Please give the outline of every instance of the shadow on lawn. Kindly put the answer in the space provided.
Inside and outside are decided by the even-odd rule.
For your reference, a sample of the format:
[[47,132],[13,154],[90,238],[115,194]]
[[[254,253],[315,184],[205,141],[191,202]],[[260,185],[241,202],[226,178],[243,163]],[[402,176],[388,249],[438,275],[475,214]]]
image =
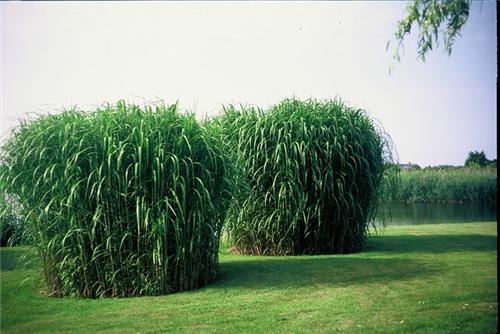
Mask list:
[[402,254],[414,252],[442,254],[449,252],[472,251],[491,251],[496,250],[496,236],[480,235],[441,235],[399,236],[375,236],[370,238],[366,250],[358,254],[327,256],[269,257],[249,257],[243,256],[220,264],[221,279],[210,286],[217,287],[230,287],[236,286],[244,288],[266,289],[271,288],[294,288],[319,284],[330,284],[340,286],[398,281],[415,277],[431,276],[443,271],[443,264],[435,265],[429,261],[425,262],[409,258],[399,258],[391,257],[377,258],[358,256],[363,254],[375,252],[402,253]]
[[244,288],[266,289],[271,288],[294,288],[319,284],[330,284],[340,286],[346,286],[378,282],[389,282],[417,276],[433,275],[436,269],[416,260],[390,258],[384,259],[355,257],[342,255],[332,256],[295,257],[268,257],[258,258],[252,257],[242,260],[220,263],[221,278],[210,286],[217,287],[236,286]]
[[2,247],[0,250],[0,271],[9,271],[23,269],[30,269],[36,266],[38,259],[35,254],[24,247]]
[[398,235],[394,236],[376,236],[370,237],[367,246],[366,251],[373,252],[388,252],[403,253],[414,252],[437,253],[472,251],[492,251],[497,249],[497,237],[489,235],[424,235],[420,236],[414,235]]

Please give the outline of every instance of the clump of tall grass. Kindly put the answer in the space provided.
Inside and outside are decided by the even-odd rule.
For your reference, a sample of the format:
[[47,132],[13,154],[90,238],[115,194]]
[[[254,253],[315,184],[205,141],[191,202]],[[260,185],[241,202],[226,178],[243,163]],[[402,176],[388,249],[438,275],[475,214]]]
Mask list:
[[266,111],[254,108],[226,107],[224,115],[213,121],[223,129],[225,141],[236,160],[235,164],[239,171],[234,201],[225,224],[229,240],[235,251],[248,254],[271,255],[344,253],[359,251],[363,248],[369,223],[375,217],[376,205],[381,193],[380,185],[384,174],[384,163],[391,160],[387,137],[363,110],[349,108],[339,100],[322,102],[314,101],[286,100]]
[[464,167],[454,168],[428,168],[420,170],[415,170],[405,171],[400,173],[400,179],[394,199],[398,202],[415,203],[440,202],[485,202],[496,203],[497,197],[497,173],[496,168],[486,167],[469,168]]
[[168,106],[162,105],[141,107],[120,102],[115,106],[108,105],[93,112],[71,110],[23,122],[12,134],[2,149],[2,183],[7,185],[3,191],[18,196],[25,211],[27,230],[32,237],[42,259],[48,292],[54,296],[113,297],[164,294],[201,287],[217,277],[218,253],[221,228],[230,199],[231,182],[227,173],[227,158],[215,129],[198,124],[193,115],[180,115],[175,105]]

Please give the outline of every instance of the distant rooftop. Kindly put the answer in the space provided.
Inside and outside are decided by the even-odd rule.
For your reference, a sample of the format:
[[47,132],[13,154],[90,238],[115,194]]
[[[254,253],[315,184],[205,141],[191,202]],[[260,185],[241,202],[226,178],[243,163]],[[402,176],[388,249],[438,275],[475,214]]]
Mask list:
[[420,166],[417,164],[413,164],[410,162],[406,164],[399,164],[399,165],[403,170],[420,169]]

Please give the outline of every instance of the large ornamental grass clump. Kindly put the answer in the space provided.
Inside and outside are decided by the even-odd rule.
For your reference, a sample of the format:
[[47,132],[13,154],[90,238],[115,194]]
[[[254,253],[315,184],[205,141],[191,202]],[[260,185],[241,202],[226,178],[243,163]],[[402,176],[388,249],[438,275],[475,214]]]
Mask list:
[[201,126],[192,115],[179,115],[176,105],[168,106],[140,107],[119,102],[116,106],[107,106],[91,113],[74,110],[26,121],[14,131],[2,149],[2,184],[8,185],[2,190],[17,198],[21,204],[26,218],[26,230],[36,246],[42,259],[48,292],[54,296],[112,297],[163,294],[197,288],[216,278],[220,235],[225,213],[230,201],[230,183],[226,165],[227,159],[215,128]]
[[268,254],[273,255],[347,253],[361,250],[365,243],[368,225],[375,215],[377,201],[381,193],[381,183],[384,173],[384,163],[389,161],[390,155],[387,144],[387,137],[367,115],[364,111],[347,107],[339,100],[322,102],[314,101],[287,100],[265,112],[254,108],[226,108],[224,115],[213,121],[223,129],[228,150],[232,152],[240,172],[235,199],[227,219],[227,233],[235,251],[247,254]]

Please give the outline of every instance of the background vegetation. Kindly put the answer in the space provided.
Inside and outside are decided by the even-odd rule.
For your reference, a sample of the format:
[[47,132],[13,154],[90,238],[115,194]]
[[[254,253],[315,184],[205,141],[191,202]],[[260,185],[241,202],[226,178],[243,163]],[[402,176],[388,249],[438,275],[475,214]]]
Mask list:
[[470,152],[469,152],[468,156],[464,164],[465,167],[496,167],[496,163],[497,163],[496,159],[491,160],[487,159],[486,154],[482,151],[472,151]]
[[[19,212],[19,208],[16,204],[15,198],[4,193],[0,193],[0,247],[11,246],[16,246],[20,244],[23,238],[24,226],[23,218]],[[0,186],[0,190],[5,188],[1,187]]]
[[473,202],[478,201],[485,202],[496,203],[497,199],[497,172],[496,168],[460,167],[447,167],[445,168],[426,168],[419,170],[401,171],[399,177],[399,181],[396,187],[397,191],[393,194],[393,200],[398,202],[415,203],[442,202]]

